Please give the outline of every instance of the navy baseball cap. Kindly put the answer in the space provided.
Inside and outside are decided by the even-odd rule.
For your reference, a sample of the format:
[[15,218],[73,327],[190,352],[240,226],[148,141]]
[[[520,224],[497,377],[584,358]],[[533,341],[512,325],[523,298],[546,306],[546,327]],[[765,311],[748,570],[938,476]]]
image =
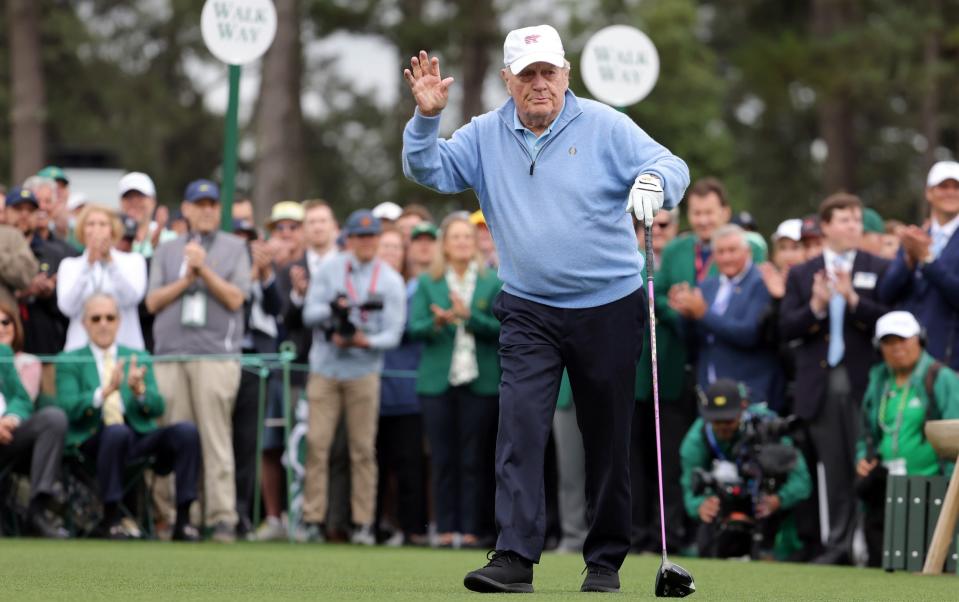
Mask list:
[[194,203],[204,199],[210,199],[219,203],[219,188],[214,182],[204,179],[200,179],[192,182],[187,186],[184,195],[184,201]]
[[376,217],[369,210],[362,209],[353,212],[349,217],[345,225],[344,230],[347,236],[364,235],[376,235],[381,233],[382,229],[380,220]]
[[24,203],[31,203],[35,208],[39,208],[39,204],[38,201],[32,192],[28,189],[17,187],[13,187],[7,193],[5,203],[7,207],[15,206]]

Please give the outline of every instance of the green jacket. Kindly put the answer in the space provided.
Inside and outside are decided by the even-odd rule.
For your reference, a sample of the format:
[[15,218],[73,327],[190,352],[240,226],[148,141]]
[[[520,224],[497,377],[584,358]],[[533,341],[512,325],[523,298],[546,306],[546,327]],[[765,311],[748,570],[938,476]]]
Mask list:
[[[695,287],[695,247],[697,239],[693,233],[684,233],[673,240],[663,249],[659,269],[654,276],[654,282],[660,401],[677,400],[682,394],[685,377],[685,367],[688,361],[685,337],[680,316],[668,304],[669,289],[674,285],[683,281]],[[635,392],[635,399],[647,401],[652,399],[651,361],[650,347],[647,339],[637,369]],[[750,240],[753,262],[757,264],[766,260],[765,250]],[[719,273],[714,262],[708,272],[711,277]]]
[[[435,324],[430,306],[434,304],[448,310],[452,305],[445,277],[435,280],[427,272],[419,276],[417,289],[411,303],[408,331],[411,338],[426,343],[423,348],[417,375],[416,393],[427,395],[440,395],[449,388],[449,375],[456,329],[452,324],[439,329]],[[493,270],[481,270],[477,277],[473,298],[470,302],[470,317],[464,327],[475,336],[477,361],[479,376],[468,386],[474,394],[488,396],[497,394],[500,378],[498,347],[500,323],[492,314],[492,304],[502,285]]]
[[[920,401],[928,419],[959,419],[959,377],[956,372],[943,365],[932,385],[937,407],[931,408],[925,382],[927,372],[935,359],[924,350],[909,380],[914,397]],[[870,370],[868,386],[862,402],[863,429],[857,444],[857,460],[867,456],[867,436],[871,436],[875,450],[879,450],[883,434],[878,422],[879,407],[888,382],[892,375],[886,364],[881,361]],[[951,474],[951,465],[947,467],[945,474]],[[908,474],[914,474],[911,468],[907,463]]]
[[0,344],[0,391],[3,395],[6,405],[2,415],[15,415],[22,421],[28,419],[34,411],[34,403],[22,385],[14,363],[14,354],[11,348],[4,344]]
[[[67,446],[79,446],[99,430],[102,420],[101,408],[94,407],[93,398],[95,390],[102,385],[94,356],[89,346],[79,349],[59,354],[65,361],[57,366],[56,376],[57,392],[57,405],[63,409],[69,420]],[[120,391],[124,406],[126,424],[138,433],[144,434],[157,429],[155,419],[163,415],[165,407],[164,399],[159,393],[152,367],[152,358],[147,352],[134,350],[118,345],[117,350],[118,361],[124,359],[124,376],[121,380]],[[129,360],[136,355],[138,366],[147,365],[145,380],[146,390],[142,398],[137,398],[128,387]]]
[[[681,483],[683,490],[684,505],[688,514],[692,517],[698,519],[698,510],[703,501],[711,494],[707,492],[696,496],[692,490],[692,477],[696,468],[711,470],[715,457],[705,436],[703,419],[699,417],[695,421],[683,440],[680,451],[680,458],[682,470]],[[803,456],[799,454],[797,463],[777,492],[781,503],[781,509],[787,510],[809,497],[812,489],[811,478]],[[763,404],[749,406],[748,412],[755,416],[771,416],[775,414]],[[733,448],[738,441],[738,433],[731,441],[725,442],[721,441],[717,442],[723,453],[732,460],[731,455]],[[782,442],[788,445],[793,445],[789,438],[783,438]]]

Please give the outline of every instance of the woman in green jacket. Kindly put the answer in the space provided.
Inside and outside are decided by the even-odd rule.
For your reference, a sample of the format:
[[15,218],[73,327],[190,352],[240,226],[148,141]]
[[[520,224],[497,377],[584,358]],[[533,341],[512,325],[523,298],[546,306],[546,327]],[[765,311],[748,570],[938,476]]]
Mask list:
[[424,342],[417,380],[417,392],[420,397],[428,441],[431,447],[432,487],[440,546],[452,546],[456,532],[460,533],[462,546],[477,546],[482,535],[491,534],[489,518],[492,514],[494,448],[498,415],[498,388],[500,377],[498,354],[499,321],[492,315],[491,306],[501,287],[500,279],[479,260],[475,227],[464,217],[452,216],[443,221],[440,243],[431,269],[420,277],[410,310],[409,335]]
[[876,323],[876,337],[884,361],[871,368],[868,386],[862,402],[862,426],[857,448],[858,490],[865,504],[864,526],[870,566],[880,566],[883,529],[885,476],[931,476],[951,473],[951,466],[947,471],[923,433],[926,420],[959,418],[959,378],[956,373],[936,360],[924,350],[920,324],[910,312],[892,311],[881,317]]

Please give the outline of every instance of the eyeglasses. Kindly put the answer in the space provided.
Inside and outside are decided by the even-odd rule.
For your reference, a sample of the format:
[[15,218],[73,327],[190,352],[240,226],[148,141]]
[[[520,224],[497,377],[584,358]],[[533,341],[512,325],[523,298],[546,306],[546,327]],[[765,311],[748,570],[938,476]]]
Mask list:
[[14,322],[9,318],[3,318],[1,319],[0,320],[0,326],[5,327],[9,326]]
[[295,231],[300,229],[301,224],[297,223],[288,223],[284,224],[280,223],[273,226],[273,230],[281,232],[286,231]]
[[653,221],[652,226],[653,228],[658,229],[664,229],[668,228],[671,224],[671,222],[661,222]]
[[90,321],[95,324],[97,324],[104,320],[108,323],[113,323],[118,317],[114,314],[102,314],[104,315],[97,314],[89,317]]

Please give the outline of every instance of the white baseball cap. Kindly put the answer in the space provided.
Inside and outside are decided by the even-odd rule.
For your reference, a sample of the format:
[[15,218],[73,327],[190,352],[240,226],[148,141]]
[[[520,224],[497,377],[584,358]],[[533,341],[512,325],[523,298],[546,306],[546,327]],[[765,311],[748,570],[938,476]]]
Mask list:
[[124,194],[130,191],[137,191],[148,197],[156,197],[156,191],[153,181],[147,174],[140,172],[129,172],[120,179],[119,186],[119,196],[122,198]]
[[385,201],[375,206],[372,210],[372,214],[379,219],[384,219],[392,221],[396,221],[402,214],[403,210],[398,204],[390,201]]
[[786,238],[797,242],[801,242],[802,220],[797,218],[792,219],[788,219],[779,224],[779,225],[771,238],[773,243],[782,238]]
[[909,338],[919,335],[921,331],[921,326],[911,312],[898,310],[890,312],[884,315],[877,320],[876,327],[876,339],[880,340],[889,335],[894,335],[903,338]]
[[69,195],[66,205],[66,210],[71,211],[75,210],[87,204],[89,200],[86,194],[82,192],[74,192]]
[[951,179],[959,182],[959,162],[949,161],[939,161],[933,165],[928,174],[927,179],[927,187],[934,187],[939,185],[946,180]]
[[530,64],[538,62],[546,62],[558,67],[565,67],[565,53],[559,34],[551,25],[539,25],[513,30],[507,35],[504,45],[504,66],[508,66],[514,75],[519,73]]

